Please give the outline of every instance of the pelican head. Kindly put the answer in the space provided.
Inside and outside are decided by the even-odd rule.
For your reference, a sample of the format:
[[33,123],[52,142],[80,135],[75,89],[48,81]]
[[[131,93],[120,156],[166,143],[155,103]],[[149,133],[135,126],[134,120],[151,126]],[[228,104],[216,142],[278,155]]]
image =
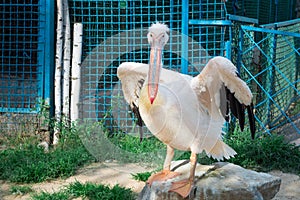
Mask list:
[[147,35],[148,41],[151,47],[150,55],[150,59],[148,77],[148,96],[151,103],[151,105],[154,101],[156,97],[158,90],[158,85],[160,76],[160,72],[162,67],[162,52],[164,47],[168,41],[169,37],[168,32],[169,32],[169,28],[164,24],[157,22],[157,23],[150,25],[152,26],[148,29],[148,33]]

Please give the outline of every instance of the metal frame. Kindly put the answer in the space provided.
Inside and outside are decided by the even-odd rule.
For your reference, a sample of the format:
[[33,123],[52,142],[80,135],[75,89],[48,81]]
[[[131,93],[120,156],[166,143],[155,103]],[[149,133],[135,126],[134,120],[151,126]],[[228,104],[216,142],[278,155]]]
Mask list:
[[[7,23],[0,25],[1,29],[9,31],[3,33],[2,37],[7,39],[2,42],[6,42],[6,46],[11,46],[11,49],[4,49],[2,45],[2,72],[3,79],[7,79],[7,84],[0,85],[0,89],[6,90],[13,93],[7,94],[2,93],[3,98],[0,102],[0,112],[29,113],[37,113],[40,109],[41,100],[45,100],[45,103],[50,105],[52,97],[53,78],[54,50],[54,5],[55,1],[49,0],[33,0],[26,2],[26,6],[23,1],[18,4],[1,3],[0,6],[7,8],[1,19]],[[9,61],[12,59],[19,64],[15,66],[15,71],[11,70],[12,65]],[[11,54],[17,53],[16,57],[10,56],[6,56],[3,52],[5,51],[11,51]],[[12,14],[13,18],[10,18],[6,11],[8,11]],[[23,49],[16,49],[20,43]],[[16,39],[12,39],[12,41],[6,41],[13,36]],[[33,63],[32,59],[36,59],[37,63]],[[18,71],[22,66],[23,67],[22,71]],[[11,22],[8,27],[8,21],[12,21]],[[18,21],[24,25],[19,25]],[[36,58],[30,58],[33,56],[37,56]],[[12,76],[12,72],[17,75]],[[36,14],[38,18],[34,18]]]
[[[298,55],[300,59],[300,51],[293,46],[285,37],[295,37],[300,39],[300,35],[299,33],[276,30],[277,26],[284,26],[291,25],[296,23],[300,23],[299,19],[291,21],[280,23],[273,24],[263,25],[264,28],[245,26],[241,26],[241,37],[247,37],[251,42],[252,45],[247,49],[244,50],[243,43],[239,46],[241,54],[239,61],[241,66],[245,72],[250,78],[256,84],[266,97],[263,101],[257,102],[256,109],[261,110],[261,109],[265,110],[266,108],[267,119],[263,119],[256,115],[256,119],[263,131],[268,133],[279,128],[283,125],[280,120],[284,119],[284,123],[289,123],[297,133],[300,133],[300,130],[290,116],[286,113],[291,103],[295,101],[295,98],[286,96],[283,98],[292,98],[288,104],[283,106],[275,98],[282,92],[288,89],[290,89],[296,96],[300,96],[300,90],[294,85],[298,80],[290,80],[277,66],[276,62],[278,62],[276,52],[278,48],[277,39],[278,35],[284,37],[284,41],[285,41],[296,56]],[[243,62],[243,56],[253,50],[254,48],[258,49],[266,60],[269,66],[259,73],[254,75],[250,70],[248,65],[247,67]],[[274,85],[278,84],[275,79],[275,73],[279,74],[282,79],[287,85],[282,88],[278,91],[274,90]],[[263,85],[265,84],[258,81],[258,77],[264,73],[268,73],[270,79],[268,85]],[[249,34],[250,32],[268,34],[268,36],[257,41]],[[268,49],[268,56],[261,46],[263,42],[268,41],[266,40],[270,40],[272,49]],[[271,115],[274,111],[273,105],[279,112],[281,114],[275,117]],[[294,63],[294,66],[287,66],[291,69],[294,67],[296,71],[297,69],[296,63]],[[267,107],[263,106],[267,103]],[[270,28],[276,28],[274,29],[268,29]],[[243,38],[239,39],[243,41]]]

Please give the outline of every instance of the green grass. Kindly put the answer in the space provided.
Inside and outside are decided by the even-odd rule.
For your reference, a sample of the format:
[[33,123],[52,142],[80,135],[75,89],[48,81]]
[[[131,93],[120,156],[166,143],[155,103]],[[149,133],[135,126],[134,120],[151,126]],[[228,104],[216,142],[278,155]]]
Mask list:
[[22,195],[30,193],[34,192],[33,191],[33,189],[29,186],[21,186],[15,185],[10,187],[10,192],[13,194],[18,195]]
[[52,194],[44,192],[37,194],[32,195],[32,199],[35,200],[62,200],[80,197],[84,199],[95,200],[101,199],[102,200],[117,200],[121,199],[132,200],[136,197],[134,193],[129,189],[116,185],[112,187],[110,187],[106,185],[89,183],[85,183],[83,184],[77,181],[77,182],[72,183],[65,188],[58,192]]
[[139,137],[135,137],[120,133],[122,134],[114,134],[110,139],[113,143],[122,149],[129,152],[137,154],[144,153],[150,153],[155,152],[159,149],[166,149],[166,145],[164,144],[155,137],[145,138],[141,143]]
[[245,132],[234,132],[226,141],[238,154],[233,158],[228,161],[247,168],[251,168],[260,171],[280,170],[284,172],[289,172],[291,173],[300,174],[300,151],[298,146],[297,148],[294,144],[290,144],[284,140],[284,137],[276,134],[271,135],[264,135],[254,140],[250,139],[249,133]]
[[25,183],[34,183],[57,178],[60,177],[68,177],[74,174],[77,169],[87,163],[92,161],[93,158],[80,143],[79,139],[75,142],[70,139],[69,143],[70,145],[59,146],[54,150],[50,151],[49,153],[45,153],[42,148],[38,147],[35,145],[29,144],[21,146],[14,148],[7,149],[0,152],[0,179],[7,180],[12,182]]
[[146,182],[151,175],[153,172],[154,174],[153,170],[152,172],[145,172],[133,174],[131,174],[133,179],[139,181],[141,181]]
[[65,200],[70,199],[71,195],[64,191],[58,191],[60,192],[52,193],[42,192],[38,194],[33,194],[32,196],[32,200]]

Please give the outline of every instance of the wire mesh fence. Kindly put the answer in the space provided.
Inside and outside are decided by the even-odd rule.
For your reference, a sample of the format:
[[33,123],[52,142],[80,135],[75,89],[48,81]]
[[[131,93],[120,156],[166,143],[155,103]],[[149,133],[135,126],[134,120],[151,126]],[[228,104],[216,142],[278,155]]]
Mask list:
[[[268,1],[229,1],[225,3],[219,0],[171,0],[163,1],[155,0],[151,1],[121,0],[69,0],[71,23],[82,22],[84,27],[83,40],[81,103],[81,118],[90,119],[103,122],[108,128],[114,131],[137,132],[135,125],[135,119],[133,114],[122,96],[121,87],[116,75],[117,67],[123,62],[137,62],[148,63],[150,49],[146,36],[148,27],[157,21],[166,23],[170,29],[170,39],[164,50],[163,59],[164,67],[194,76],[199,73],[211,57],[219,55],[230,57],[240,70],[244,78],[254,92],[256,107],[256,117],[263,130],[272,131],[286,123],[291,123],[298,117],[299,111],[299,44],[299,21],[269,25],[263,29],[255,29],[254,24],[285,20],[293,17],[284,14],[293,10],[295,1]],[[54,28],[48,14],[54,13],[52,0],[29,0],[23,1],[16,0],[0,2],[0,26],[1,30],[0,39],[0,112],[36,112],[39,98],[50,98],[52,80],[51,63],[54,59],[54,42],[50,42],[51,35]],[[227,15],[234,12],[235,8],[238,15],[255,18],[259,21]],[[263,12],[262,8],[268,8],[268,12]],[[295,131],[300,129],[295,125]]]
[[[103,122],[110,130],[137,133],[134,116],[123,97],[120,84],[116,76],[116,70],[120,63],[129,61],[147,63],[149,59],[149,47],[146,36],[148,27],[154,22],[159,21],[167,24],[170,28],[170,40],[164,51],[163,63],[166,68],[189,74],[193,76],[199,73],[211,57],[218,55],[229,56],[237,65],[245,80],[254,92],[254,100],[257,105],[256,112],[257,119],[263,130],[272,131],[279,127],[281,123],[293,122],[289,115],[283,114],[297,102],[295,94],[298,94],[298,89],[289,86],[297,84],[298,76],[296,64],[298,60],[296,39],[277,33],[266,33],[258,31],[247,31],[239,27],[246,25],[254,26],[259,20],[227,15],[225,4],[219,1],[165,1],[125,1],[75,1],[71,3],[71,15],[74,22],[82,22],[85,27],[85,37],[82,96],[81,117]],[[296,31],[298,25],[281,27],[286,32]],[[291,40],[293,40],[293,48],[289,48]],[[294,68],[294,72],[290,72],[291,68]],[[186,17],[185,12],[189,13]]]
[[[0,2],[0,42],[0,112],[11,112],[28,113],[37,111],[38,107],[37,105],[40,99],[50,98],[49,88],[45,91],[45,81],[50,85],[50,66],[46,56],[52,56],[46,50],[47,39],[52,38],[45,35],[48,29],[46,21],[51,18],[46,17],[46,8],[49,12],[52,10],[46,7],[46,0],[22,0],[7,1],[5,0]],[[53,48],[49,46],[48,48]]]
[[[147,41],[147,30],[150,25],[158,21],[167,24],[170,29],[170,39],[164,50],[163,61],[165,67],[177,71],[194,75],[198,74],[211,56],[223,54],[225,47],[223,38],[225,31],[224,26],[202,27],[188,25],[190,19],[224,19],[226,15],[224,4],[222,1],[199,1],[197,0],[189,1],[87,1],[82,1],[72,0],[70,4],[72,22],[82,22],[84,26],[84,61],[82,65],[82,70],[83,78],[81,92],[82,101],[81,110],[81,117],[103,122],[110,129],[116,129],[128,132],[137,132],[134,127],[135,119],[123,97],[116,73],[117,68],[123,61],[148,63],[150,48]],[[186,12],[189,13],[187,18],[183,19]]]
[[271,132],[286,124],[290,124],[290,125],[294,131],[300,133],[299,125],[297,125],[295,120],[299,118],[300,110],[298,106],[299,102],[300,89],[299,84],[299,60],[300,56],[299,49],[299,31],[300,20],[295,20],[287,23],[281,23],[262,26],[265,28],[242,27],[243,35],[243,46],[240,46],[241,57],[240,61],[243,69],[244,76],[249,78],[253,84],[251,84],[255,95],[256,113],[257,120],[260,124],[260,127],[266,132]]
[[233,0],[231,1],[227,1],[226,5],[228,12],[235,15],[244,16],[249,18],[253,18],[258,19],[260,25],[261,24],[265,24],[278,22],[290,20],[295,18],[296,14],[295,9],[297,0],[287,0],[289,1],[283,0],[263,0],[265,1],[259,0],[251,0],[245,1],[237,0]]

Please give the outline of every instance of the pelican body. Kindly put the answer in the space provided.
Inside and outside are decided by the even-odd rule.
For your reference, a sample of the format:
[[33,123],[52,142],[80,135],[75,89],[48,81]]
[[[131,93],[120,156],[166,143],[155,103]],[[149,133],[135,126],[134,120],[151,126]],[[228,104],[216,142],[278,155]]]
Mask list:
[[193,77],[162,68],[162,53],[164,45],[167,43],[169,30],[167,26],[161,23],[157,23],[152,25],[149,29],[147,37],[151,47],[149,64],[129,62],[122,63],[118,68],[117,74],[122,84],[122,88],[125,99],[141,118],[154,136],[167,145],[167,154],[162,171],[151,176],[148,180],[150,187],[153,181],[163,181],[174,177],[179,174],[170,170],[171,161],[174,155],[174,149],[186,151],[191,151],[191,170],[189,179],[174,182],[170,190],[178,193],[184,197],[188,196],[193,185],[197,154],[204,151],[207,155],[221,161],[224,158],[228,159],[236,154],[234,150],[222,141],[222,128],[225,120],[229,120],[229,110],[239,119],[241,128],[244,129],[245,110],[247,108],[252,136],[254,138],[255,128],[251,91],[244,81],[238,77],[237,70],[231,61],[226,58],[218,56],[211,59],[199,75]]

